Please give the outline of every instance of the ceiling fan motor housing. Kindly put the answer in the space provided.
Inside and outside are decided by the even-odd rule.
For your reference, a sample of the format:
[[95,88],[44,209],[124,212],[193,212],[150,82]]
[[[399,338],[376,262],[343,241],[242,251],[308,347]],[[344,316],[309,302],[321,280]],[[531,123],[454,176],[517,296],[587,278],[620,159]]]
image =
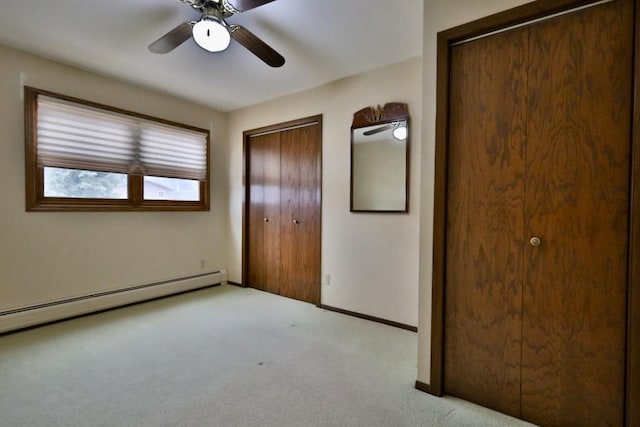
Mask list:
[[208,10],[217,10],[219,13],[221,18],[227,18],[233,15],[242,12],[239,10],[226,0],[178,0],[196,9],[201,10],[204,14]]

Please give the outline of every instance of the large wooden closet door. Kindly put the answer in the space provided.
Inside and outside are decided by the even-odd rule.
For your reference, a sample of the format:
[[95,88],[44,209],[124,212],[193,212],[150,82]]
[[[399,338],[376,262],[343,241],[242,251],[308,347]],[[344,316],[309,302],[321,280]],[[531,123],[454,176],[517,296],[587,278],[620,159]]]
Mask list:
[[525,224],[527,236],[538,236],[542,243],[539,247],[526,246],[523,300],[522,412],[524,418],[545,425],[622,425],[624,409],[625,346],[630,155],[633,19],[632,1],[618,1],[531,26],[528,82],[529,86]]
[[[618,0],[452,47],[450,53],[450,96],[446,217],[443,391],[543,425],[572,426],[622,425],[624,413],[626,311],[628,245],[633,29],[633,1]],[[535,246],[529,242],[535,236],[542,242]]]
[[250,203],[248,232],[251,237],[248,247],[248,280],[252,287],[272,293],[279,293],[281,284],[280,251],[280,137],[278,132],[252,137],[249,153],[250,170],[249,183],[249,195]]
[[246,184],[247,205],[244,242],[244,281],[249,286],[284,296],[316,304],[320,303],[320,293],[321,155],[321,117],[317,116],[245,133],[248,177]]
[[447,393],[517,416],[520,412],[520,384],[522,247],[524,185],[523,181],[526,128],[526,46],[528,35],[527,30],[518,30],[458,46],[451,51],[451,74],[456,77],[451,89],[450,139],[449,154],[447,253],[446,281],[447,285],[444,382]]

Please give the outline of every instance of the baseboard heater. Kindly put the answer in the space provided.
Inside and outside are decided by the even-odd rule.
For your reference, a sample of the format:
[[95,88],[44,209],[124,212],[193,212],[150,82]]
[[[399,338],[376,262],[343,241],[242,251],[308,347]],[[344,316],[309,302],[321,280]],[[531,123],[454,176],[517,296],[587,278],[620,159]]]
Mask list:
[[134,303],[224,283],[228,280],[226,268],[221,270],[185,277],[102,292],[3,311],[0,311],[0,334],[41,324],[126,305]]

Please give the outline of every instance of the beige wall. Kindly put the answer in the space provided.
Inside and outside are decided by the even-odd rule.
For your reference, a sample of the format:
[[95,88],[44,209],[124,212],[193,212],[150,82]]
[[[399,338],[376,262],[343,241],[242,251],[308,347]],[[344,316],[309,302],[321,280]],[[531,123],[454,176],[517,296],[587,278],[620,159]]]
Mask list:
[[[230,202],[231,234],[229,244],[229,280],[241,282],[242,224],[242,193],[243,131],[323,113],[322,276],[331,274],[331,285],[322,285],[322,304],[336,307],[411,325],[417,325],[419,213],[422,90],[421,86],[422,62],[420,57],[386,67],[367,73],[336,81],[323,86],[232,112],[229,116],[231,197]],[[408,102],[411,119],[411,173],[410,214],[354,214],[349,212],[350,154],[350,129],[353,113],[365,107],[383,104],[387,102]]]
[[[0,181],[2,185],[0,200],[0,310],[20,307],[162,280],[182,277],[227,267],[228,193],[226,115],[197,105],[0,46]],[[178,213],[174,212],[42,213],[25,213],[23,102],[21,96],[21,81],[32,86],[105,104],[209,129],[212,134],[212,212]],[[206,268],[201,268],[200,260],[204,260]]]
[[434,174],[436,94],[436,75],[437,55],[436,44],[438,32],[529,2],[525,0],[424,0],[424,31],[423,58],[424,62],[423,79],[423,133],[421,191],[420,197],[422,206],[420,222],[420,283],[418,365],[418,380],[429,384],[429,377],[431,326],[431,285],[432,263]]

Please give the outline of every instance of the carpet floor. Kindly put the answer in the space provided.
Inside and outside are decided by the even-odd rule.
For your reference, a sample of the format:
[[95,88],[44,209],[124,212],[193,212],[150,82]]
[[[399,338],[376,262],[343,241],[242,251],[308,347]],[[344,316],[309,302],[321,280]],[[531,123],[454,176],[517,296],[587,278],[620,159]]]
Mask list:
[[529,424],[455,398],[437,398],[414,389],[416,374],[417,337],[415,333],[320,309],[312,305],[249,289],[243,289],[225,285],[92,315],[0,337],[0,426],[243,426],[279,427],[350,426],[525,426]]

